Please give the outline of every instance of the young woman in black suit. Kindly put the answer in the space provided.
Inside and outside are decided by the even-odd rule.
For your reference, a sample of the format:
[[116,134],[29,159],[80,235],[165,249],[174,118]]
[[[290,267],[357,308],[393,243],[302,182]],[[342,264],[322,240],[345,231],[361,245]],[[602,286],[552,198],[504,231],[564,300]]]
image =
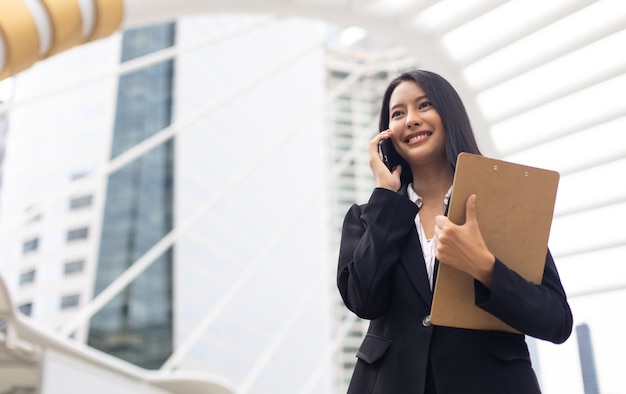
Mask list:
[[[572,315],[555,264],[548,250],[542,284],[535,285],[511,270],[488,250],[482,237],[475,213],[476,196],[469,196],[466,207],[466,224],[459,226],[451,223],[445,215],[457,157],[460,152],[480,153],[465,109],[456,91],[444,78],[432,72],[416,70],[401,75],[391,82],[384,95],[380,117],[380,133],[370,141],[370,165],[376,180],[376,186],[367,204],[352,206],[345,217],[340,248],[337,283],[346,307],[360,317],[371,320],[367,334],[357,354],[357,362],[348,392],[358,394],[419,394],[423,393],[452,394],[526,394],[541,393],[532,368],[524,334],[556,343],[562,343],[571,335]],[[508,324],[523,334],[433,326],[430,321],[433,282],[438,263],[448,264],[474,277],[475,304]],[[378,153],[378,143],[389,138],[401,158],[400,163],[390,172]]]

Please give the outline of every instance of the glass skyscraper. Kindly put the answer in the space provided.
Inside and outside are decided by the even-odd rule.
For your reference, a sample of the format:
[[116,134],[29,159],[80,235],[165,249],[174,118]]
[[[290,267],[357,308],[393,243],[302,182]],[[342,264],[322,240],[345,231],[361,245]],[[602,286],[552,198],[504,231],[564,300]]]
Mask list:
[[596,394],[600,393],[599,388],[595,362],[595,358],[593,348],[591,334],[589,324],[583,323],[576,326],[575,330],[578,346],[579,356],[582,374],[583,385],[584,389],[584,394]]
[[[174,140],[168,140],[110,175],[108,181],[95,285],[96,296],[173,228],[173,196]],[[168,250],[134,281],[93,317],[90,323],[88,344],[94,347],[146,368],[159,368],[172,352],[173,337],[172,328],[172,251]],[[167,60],[120,77],[111,155],[113,159],[147,138],[171,124],[174,60]],[[123,32],[121,63],[175,45],[175,24],[165,24]]]

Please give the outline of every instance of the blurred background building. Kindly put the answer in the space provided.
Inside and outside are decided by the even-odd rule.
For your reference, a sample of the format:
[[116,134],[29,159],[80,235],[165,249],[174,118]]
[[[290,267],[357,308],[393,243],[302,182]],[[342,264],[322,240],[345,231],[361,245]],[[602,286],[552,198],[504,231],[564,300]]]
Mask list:
[[596,394],[601,393],[599,389],[595,364],[595,356],[593,350],[593,346],[591,338],[590,327],[584,323],[576,326],[575,329],[577,340],[582,372],[584,391],[585,394]]
[[[283,7],[262,2],[219,6],[126,0],[124,24],[102,38],[55,55],[0,80],[0,277],[0,358],[0,393],[68,392],[60,378],[74,372],[76,393],[85,384],[100,382],[102,389],[136,392],[138,384],[151,392],[345,393],[366,324],[345,309],[335,289],[336,258],[342,217],[353,202],[366,202],[373,186],[366,145],[377,130],[380,99],[388,81],[402,71],[420,66],[440,73],[456,86],[467,105],[483,152],[493,157],[560,171],[561,181],[550,242],[579,327],[586,327],[584,348],[574,337],[560,347],[528,339],[544,393],[586,393],[585,360],[594,360],[596,386],[608,393],[626,390],[620,362],[626,343],[619,331],[624,319],[616,313],[625,300],[626,188],[619,180],[626,167],[626,146],[619,141],[626,124],[626,102],[620,96],[626,85],[626,9],[618,0],[534,2],[490,0],[397,1],[305,2]],[[6,54],[0,62],[12,65],[17,55],[11,51],[20,0],[1,4],[0,28]],[[42,10],[55,2],[23,2],[40,25]],[[76,2],[94,5],[104,16],[108,2]]]
[[[322,41],[329,27],[319,23],[287,19],[274,24],[266,17],[208,16],[128,30],[116,36],[49,60],[60,71],[56,83],[69,84],[77,77],[62,70],[78,68],[110,74],[105,78],[38,99],[33,104],[13,107],[7,117],[13,137],[6,173],[8,186],[3,196],[7,222],[23,214],[26,221],[3,234],[2,249],[6,278],[20,312],[85,344],[147,369],[170,368],[205,371],[249,387],[250,392],[291,392],[309,377],[310,367],[327,359],[331,326],[328,254],[320,247],[307,247],[324,243],[326,213],[313,203],[325,198],[324,116],[320,110],[325,94]],[[181,51],[226,29],[232,30],[232,42],[200,47],[117,75],[117,68],[174,48]],[[34,91],[54,73],[44,63],[14,78],[14,104]],[[117,294],[107,293],[106,289],[137,261],[145,266]],[[321,376],[311,383],[313,392],[330,391],[330,362]],[[165,129],[173,134],[165,141],[151,146],[149,139]],[[100,309],[87,311],[94,297],[108,297]],[[292,102],[296,90],[302,91],[300,101]],[[295,35],[304,48],[289,43]]]

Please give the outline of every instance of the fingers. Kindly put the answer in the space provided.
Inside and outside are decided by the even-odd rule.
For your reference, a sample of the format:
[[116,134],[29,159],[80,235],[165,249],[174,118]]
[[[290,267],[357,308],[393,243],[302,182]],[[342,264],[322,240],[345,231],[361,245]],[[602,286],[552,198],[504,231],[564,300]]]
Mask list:
[[379,143],[381,140],[391,138],[392,131],[390,130],[385,130],[375,135],[370,141],[370,155],[380,158],[379,153],[378,147]]
[[470,222],[471,223],[477,222],[476,209],[476,196],[477,195],[473,194],[468,197],[468,198],[466,202],[466,223]]
[[379,151],[379,142],[385,139],[391,138],[392,134],[392,130],[385,130],[374,136],[370,141],[370,166],[376,180],[376,186],[389,189],[390,190],[396,191],[401,187],[400,176],[402,168],[398,165],[391,173],[382,160]]
[[392,130],[391,129],[387,129],[378,133],[374,136],[370,142],[372,146],[377,146],[378,144],[381,140],[390,138],[392,134]]
[[402,167],[399,163],[393,170],[392,173],[393,174],[399,178],[400,178],[402,171]]
[[381,169],[381,166],[387,168],[382,161],[382,158],[380,157],[379,146],[380,141],[384,139],[390,138],[391,133],[387,130],[379,133],[373,137],[370,141],[369,149],[370,153],[370,165],[375,173]]
[[436,247],[440,245],[440,239],[444,234],[446,230],[446,229],[449,225],[451,223],[448,218],[442,215],[439,215],[435,217],[434,239],[436,243]]
[[477,222],[476,209],[476,196],[477,195],[473,194],[468,197],[466,204],[466,221],[464,225],[456,225],[449,220],[449,218],[443,215],[439,215],[435,217],[435,234],[440,237],[447,230],[455,228],[460,228],[473,226]]
[[438,227],[442,229],[446,225],[449,220],[446,216],[442,215],[437,215],[435,218],[435,223],[436,227]]
[[490,287],[493,279],[493,266],[495,262],[495,257],[489,250],[481,234],[476,213],[476,194],[471,194],[466,201],[466,222],[462,225],[457,225],[444,216],[436,216],[435,221],[435,254],[441,263],[449,265],[470,275]]

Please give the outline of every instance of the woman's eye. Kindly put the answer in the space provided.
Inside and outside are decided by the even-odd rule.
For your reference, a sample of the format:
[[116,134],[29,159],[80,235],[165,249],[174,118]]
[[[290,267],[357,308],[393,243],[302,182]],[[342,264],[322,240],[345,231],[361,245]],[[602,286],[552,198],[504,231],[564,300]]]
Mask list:
[[395,118],[402,115],[402,112],[400,111],[396,111],[391,114],[391,118]]
[[429,107],[433,106],[432,105],[432,103],[428,101],[425,101],[419,104],[419,109],[423,109]]

